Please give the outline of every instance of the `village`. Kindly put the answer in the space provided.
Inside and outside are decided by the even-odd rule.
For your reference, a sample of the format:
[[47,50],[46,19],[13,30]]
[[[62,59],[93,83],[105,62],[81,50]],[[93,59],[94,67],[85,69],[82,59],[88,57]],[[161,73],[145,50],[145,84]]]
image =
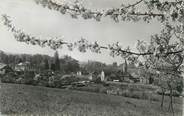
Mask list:
[[27,1],[19,0],[3,0],[0,4],[0,101],[0,115],[7,116],[12,115],[19,116],[119,116],[182,116],[184,113],[183,107],[184,93],[184,41],[184,0],[90,0],[31,0]]
[[[30,62],[25,60],[24,62],[20,62],[16,64],[9,62],[9,64],[4,63],[0,63],[0,77],[2,85],[7,84],[15,84],[14,86],[26,85],[31,86],[40,87],[44,87],[63,90],[70,91],[76,91],[83,92],[83,91],[92,93],[112,95],[119,96],[136,99],[145,100],[156,102],[160,101],[160,97],[164,92],[157,86],[159,84],[159,80],[156,80],[155,75],[150,73],[146,72],[141,64],[137,66],[130,64],[125,60],[123,64],[117,65],[117,62],[110,65],[105,65],[98,62],[91,61],[79,63],[79,67],[72,71],[68,70],[67,66],[63,64],[63,67],[60,67],[60,70],[56,70],[56,67],[48,68],[41,68],[38,66],[33,66]],[[179,97],[183,98],[184,95],[182,90],[178,84],[178,89],[173,91],[173,96],[177,98]],[[167,96],[171,95],[170,94],[170,90],[166,90],[163,95]],[[54,55],[54,59],[61,59],[58,55]],[[61,69],[65,67],[68,71],[64,73]],[[6,62],[2,59],[1,57],[1,62]],[[62,66],[61,62],[58,63]],[[7,56],[6,60],[9,58]],[[57,60],[53,62],[54,64]],[[58,54],[57,52],[54,54]],[[24,60],[19,60],[22,61]],[[70,67],[71,63],[69,66]],[[48,65],[43,65],[46,66]]]
[[[144,67],[138,66],[137,67],[133,64],[127,64],[127,61],[124,62],[126,63],[120,64],[118,67],[116,63],[112,64],[112,68],[113,67],[120,73],[117,78],[116,75],[112,75],[111,77],[106,76],[104,71],[101,67],[98,71],[98,73],[94,70],[90,72],[88,72],[88,74],[83,73],[85,72],[80,71],[80,68],[82,69],[82,67],[79,68],[78,71],[74,72],[72,72],[70,71],[71,74],[80,77],[84,77],[87,79],[91,80],[91,81],[97,78],[101,81],[103,82],[105,81],[122,82],[137,83],[148,84],[152,84],[153,80],[149,79],[152,77],[150,75],[150,78],[142,77],[138,76],[138,74],[142,72]],[[31,63],[28,61],[24,61],[26,62],[21,62],[15,65],[8,64],[2,63],[0,63],[0,74],[3,75],[4,75],[11,72],[19,73],[20,74],[26,71],[29,72],[35,72],[35,77],[38,77],[39,75],[38,73],[37,75],[39,68],[37,67],[31,66]],[[54,73],[53,71],[49,69],[52,73]]]
[[[99,81],[112,81],[116,82],[125,81],[132,83],[136,82],[139,83],[149,84],[149,80],[145,78],[141,77],[140,78],[136,77],[136,72],[133,72],[134,71],[139,69],[136,67],[130,67],[132,68],[128,70],[130,70],[134,73],[131,74],[133,75],[128,74],[128,71],[126,76],[126,74],[124,75],[120,75],[120,77],[115,77],[115,76],[111,78],[107,78],[105,75],[105,74],[103,70],[101,70],[101,73],[96,76],[101,80]],[[4,75],[12,71],[13,72],[22,73],[20,72],[31,71],[35,71],[34,67],[32,67],[30,66],[30,62],[22,62],[16,65],[17,66],[12,67],[6,64],[2,63],[0,63],[0,74],[3,75]],[[79,71],[75,73],[72,74],[78,76],[85,77],[90,80],[92,80],[96,78],[94,73],[91,73],[87,75],[83,75],[81,71]],[[119,65],[118,69],[121,70],[120,68],[122,68],[123,71],[123,67],[125,69],[124,67],[120,66]],[[34,76],[36,76],[40,75],[38,74],[36,75]]]
[[[10,83],[24,84],[35,85],[50,87],[60,88],[71,89],[77,89],[81,87],[86,88],[95,85],[99,86],[103,85],[107,85],[112,84],[112,85],[125,84],[131,84],[149,85],[153,85],[153,77],[150,73],[146,75],[141,75],[141,73],[145,73],[144,71],[144,67],[140,65],[136,67],[134,64],[128,64],[126,60],[123,64],[117,65],[117,63],[113,63],[112,65],[108,65],[106,66],[96,62],[90,61],[86,63],[81,63],[81,65],[73,71],[67,70],[68,72],[63,73],[61,69],[59,70],[54,70],[50,68],[46,69],[42,69],[38,66],[32,66],[30,62],[25,60],[24,62],[18,62],[20,63],[16,64],[13,62],[8,64],[2,63],[0,63],[0,68],[1,82]],[[103,90],[103,93],[110,93],[108,89],[107,90]],[[114,92],[110,92],[112,93],[116,93],[117,95],[117,88],[115,88]],[[60,68],[63,68],[67,66],[62,66],[61,62],[59,62],[61,66]],[[97,88],[101,89],[101,86]],[[57,56],[58,58],[56,59],[61,59]],[[102,65],[101,67],[99,66]]]

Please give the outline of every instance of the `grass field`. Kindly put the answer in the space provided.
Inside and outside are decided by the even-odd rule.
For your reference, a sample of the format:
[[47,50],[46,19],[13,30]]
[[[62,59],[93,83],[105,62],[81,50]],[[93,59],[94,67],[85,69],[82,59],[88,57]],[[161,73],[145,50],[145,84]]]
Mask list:
[[[40,115],[46,115],[53,116],[57,115],[70,116],[172,116],[172,113],[167,110],[168,106],[168,101],[166,98],[164,109],[160,109],[160,103],[158,102],[146,100],[142,100],[125,97],[102,94],[96,93],[85,92],[69,90],[58,89],[50,88],[35,86],[22,85],[14,84],[1,84],[0,95],[0,100],[1,100],[0,104],[1,114],[18,115],[29,115],[33,114]],[[176,101],[174,105],[175,111],[175,116],[182,116],[182,98],[177,98],[177,103]]]

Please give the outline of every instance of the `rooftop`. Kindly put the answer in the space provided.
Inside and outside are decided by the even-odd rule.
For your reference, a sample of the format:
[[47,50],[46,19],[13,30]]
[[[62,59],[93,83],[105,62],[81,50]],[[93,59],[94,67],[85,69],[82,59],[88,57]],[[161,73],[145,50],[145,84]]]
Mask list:
[[0,63],[0,69],[5,68],[3,67],[8,66],[6,64],[2,63]]

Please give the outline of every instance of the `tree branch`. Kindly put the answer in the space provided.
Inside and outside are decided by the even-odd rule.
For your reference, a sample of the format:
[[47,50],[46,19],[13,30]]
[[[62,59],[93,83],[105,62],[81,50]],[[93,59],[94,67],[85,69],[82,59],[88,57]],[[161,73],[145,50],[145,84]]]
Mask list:
[[135,3],[127,6],[124,8],[128,8],[133,7],[141,3],[142,2],[144,1],[142,0],[138,1]]
[[[7,15],[3,15],[4,22],[3,22],[5,26],[7,26],[12,33],[13,31],[14,36],[17,40],[18,41],[23,42],[29,44],[42,46],[44,47],[45,45],[50,47],[52,49],[58,49],[63,45],[68,45],[66,46],[70,47],[74,45],[78,42],[70,43],[66,42],[61,39],[56,40],[52,39],[49,40],[39,39],[33,36],[26,34],[20,30],[16,29],[11,23],[11,19],[10,21]],[[95,44],[95,46],[94,45],[94,44],[89,44],[87,40],[83,39],[79,40],[81,41],[77,41],[80,42],[81,46],[85,48],[83,49],[88,49],[92,47],[98,47],[96,48],[103,49],[108,49],[112,51],[116,51],[118,53],[133,55],[142,56],[148,55],[152,55],[155,53],[151,52],[141,53],[136,52],[132,52],[128,50],[124,50],[120,48],[117,49],[112,47],[102,46],[96,43]],[[184,51],[184,49],[181,49],[179,50],[165,53],[161,53],[167,56],[168,55],[172,54],[176,54],[180,53]]]
[[157,17],[155,16],[164,17],[164,14],[158,13],[145,13],[147,12],[143,13],[137,13],[139,12],[135,13],[137,12],[133,13],[129,13],[132,15],[141,16],[150,16]]
[[[133,55],[142,56],[148,55],[152,55],[155,53],[151,52],[147,52],[143,53],[132,52],[120,49],[114,49],[112,50],[123,52],[121,53],[125,53]],[[183,49],[181,50],[170,52],[165,53],[165,55],[176,54],[183,52],[184,50]],[[108,47],[103,46],[99,46],[101,47],[99,48],[108,49]]]
[[[122,16],[128,14],[128,15],[139,16],[147,16],[160,17],[164,17],[164,14],[158,13],[150,13],[144,12],[146,13],[139,12],[133,11],[135,12],[128,12],[127,10],[131,7],[135,6],[141,3],[142,2],[144,1],[142,0],[141,0],[131,5],[126,6],[124,7],[105,10],[102,11],[104,12],[102,12],[98,10],[93,11],[93,10],[85,8],[85,7],[77,5],[78,4],[71,5],[71,7],[67,4],[59,4],[51,0],[37,0],[37,4],[40,4],[45,7],[47,6],[49,9],[53,9],[62,13],[65,14],[65,12],[69,12],[72,15],[70,12],[71,11],[77,13],[74,15],[82,15],[86,13],[89,15],[91,15],[90,18],[86,18],[84,19],[88,19],[96,17],[93,15],[105,16],[103,17],[114,15],[114,13],[118,16]],[[123,13],[122,11],[123,9]]]

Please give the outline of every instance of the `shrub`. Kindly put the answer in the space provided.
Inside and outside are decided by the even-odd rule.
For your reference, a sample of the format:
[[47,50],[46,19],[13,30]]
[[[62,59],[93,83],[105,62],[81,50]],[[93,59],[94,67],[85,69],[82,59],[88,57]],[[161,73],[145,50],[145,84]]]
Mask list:
[[176,90],[180,93],[182,93],[183,89],[183,81],[182,80],[178,82],[177,83]]
[[137,91],[123,90],[125,91],[120,91],[118,95],[119,95],[132,98],[141,99],[149,99],[150,98],[150,94],[145,92],[146,91]]
[[33,85],[34,84],[34,80],[33,79],[35,75],[33,71],[26,71],[23,75],[24,81],[25,79],[25,84],[29,84]]
[[105,82],[102,82],[103,86],[106,87],[110,86],[111,85]]
[[98,84],[102,83],[101,79],[98,77],[94,79],[93,82]]
[[102,93],[107,93],[107,88],[103,87],[101,88],[99,88],[99,92]]
[[[177,90],[173,90],[172,92],[172,96],[173,96],[177,97],[181,95],[180,94]],[[169,96],[170,95],[170,91],[169,90],[165,92],[165,95]]]
[[[58,88],[62,87],[61,80],[60,81],[60,76],[58,75],[53,77],[52,76],[52,81],[50,80],[50,84],[49,85],[50,87],[54,87]],[[51,77],[49,77],[50,78],[51,80]]]
[[54,82],[54,78],[55,80],[54,76],[50,76],[49,79],[48,83],[49,87],[55,87]]
[[22,79],[24,78],[20,76],[20,77],[16,79],[16,83],[19,84],[24,84],[25,83],[25,79]]
[[40,80],[37,85],[41,86],[45,86],[45,87],[49,86],[47,81]]
[[68,85],[73,83],[74,82],[80,81],[78,80],[80,79],[72,75],[65,75],[61,77],[60,80],[62,85]]
[[1,81],[1,82],[8,83],[15,83],[16,81],[16,77],[15,73],[11,72],[8,73],[2,76]]
[[1,73],[0,75],[0,79],[2,79],[3,75]]
[[33,84],[41,86],[45,86],[54,87],[54,85],[50,86],[49,83],[49,79],[52,75],[53,76],[54,73],[50,72],[52,71],[46,70],[41,72],[40,71],[38,79],[34,79]]

